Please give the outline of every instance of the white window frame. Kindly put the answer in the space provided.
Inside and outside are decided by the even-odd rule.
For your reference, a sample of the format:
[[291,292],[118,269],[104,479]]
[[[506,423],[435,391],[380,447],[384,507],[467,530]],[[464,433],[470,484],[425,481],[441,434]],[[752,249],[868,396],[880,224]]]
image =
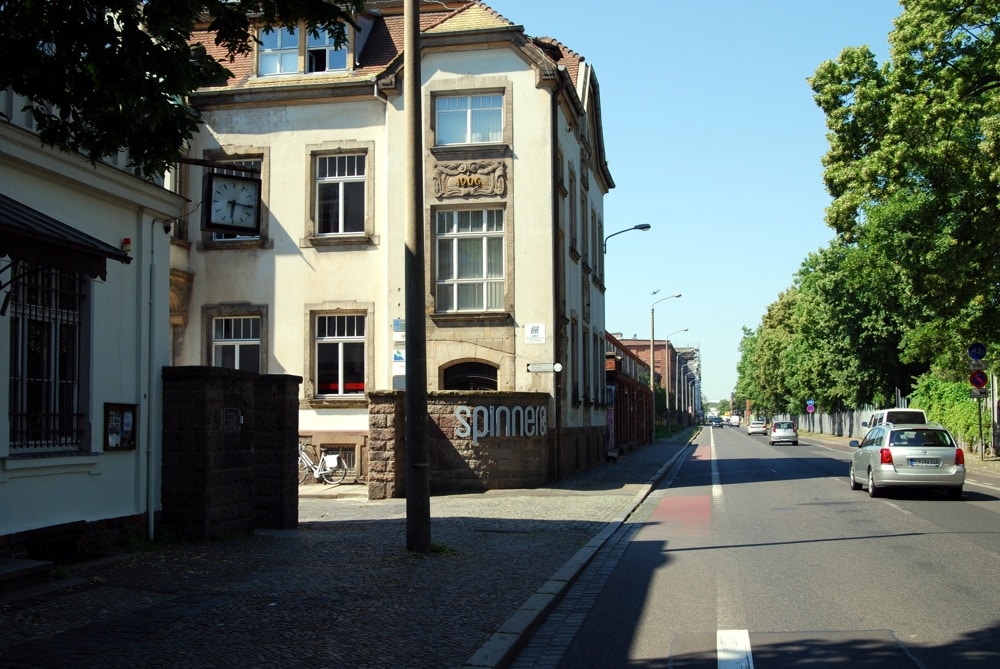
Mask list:
[[[261,337],[261,329],[263,325],[263,318],[259,315],[229,315],[212,317],[212,339],[211,348],[212,356],[211,365],[215,367],[224,367],[257,373],[261,373],[261,353],[263,345]],[[243,351],[247,347],[255,348],[254,356],[256,363],[256,369],[243,369],[240,364]],[[224,364],[220,357],[220,353],[223,349],[232,349],[233,365]],[[252,331],[256,325],[256,334]]]
[[[465,95],[439,95],[435,97],[435,131],[436,145],[441,146],[469,144],[495,144],[503,142],[504,132],[504,97],[502,93],[478,93]],[[450,125],[447,121],[451,119],[456,126],[462,122],[464,116],[464,131],[458,139],[458,134],[446,132]],[[484,119],[489,120],[493,115],[499,115],[496,124],[490,123],[485,129],[477,130],[477,122],[482,123]]]
[[[506,266],[505,212],[502,207],[488,207],[481,209],[442,209],[435,212],[435,303],[437,313],[482,312],[497,312],[505,310]],[[462,252],[476,252],[477,242],[482,263],[463,262]],[[474,297],[478,292],[479,298],[472,306],[463,307],[470,297]],[[490,253],[499,248],[500,257],[491,259]],[[479,265],[478,274],[468,274],[475,264]]]
[[[346,44],[340,48],[335,47],[332,37],[322,30],[317,37],[306,34],[306,71],[310,73],[344,71],[348,70],[349,56],[349,51]],[[318,67],[317,59],[322,55],[322,68]],[[336,62],[331,67],[331,58],[337,58]],[[344,60],[341,65],[340,59]]]
[[[314,234],[318,236],[333,235],[365,235],[367,216],[367,154],[363,153],[349,153],[317,155],[314,162],[315,194],[315,213],[314,217],[316,228]],[[352,184],[361,184],[360,202],[361,206],[361,221],[352,221],[355,229],[345,230],[349,212],[345,210],[346,204],[355,200],[357,193],[347,198],[348,190]],[[332,187],[336,187],[338,207],[335,222],[331,216],[329,222],[324,218],[323,193]]]
[[[313,384],[315,397],[321,399],[340,397],[364,397],[367,390],[368,379],[367,342],[366,338],[367,318],[366,313],[325,313],[317,312],[312,315],[313,325],[313,347],[312,366]],[[336,385],[336,392],[323,392],[321,377],[321,347],[336,347],[337,354]],[[349,384],[358,384],[356,380],[345,379],[345,347],[352,347],[360,345],[361,377],[361,388],[349,388]]]
[[[299,73],[299,44],[301,31],[283,26],[276,26],[270,32],[263,29],[259,30],[258,35],[259,40],[257,70],[258,76],[265,77]],[[275,67],[264,68],[265,59],[274,60]],[[275,46],[269,46],[272,42]]]

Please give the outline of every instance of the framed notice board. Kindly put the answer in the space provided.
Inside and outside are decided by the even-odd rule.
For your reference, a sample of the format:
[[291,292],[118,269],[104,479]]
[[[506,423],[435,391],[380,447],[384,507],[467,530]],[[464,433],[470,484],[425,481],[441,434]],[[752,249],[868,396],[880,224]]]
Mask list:
[[136,430],[138,426],[137,413],[138,405],[129,404],[104,403],[104,447],[105,451],[126,450],[134,450],[136,446]]

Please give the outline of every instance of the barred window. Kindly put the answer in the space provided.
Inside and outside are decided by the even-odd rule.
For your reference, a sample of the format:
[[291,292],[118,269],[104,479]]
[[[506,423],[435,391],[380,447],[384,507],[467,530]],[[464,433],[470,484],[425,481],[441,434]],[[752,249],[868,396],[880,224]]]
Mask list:
[[82,449],[83,419],[80,404],[81,362],[81,336],[86,325],[83,304],[88,280],[83,275],[20,262],[12,268],[11,300],[10,439],[11,453],[37,453],[78,451]]

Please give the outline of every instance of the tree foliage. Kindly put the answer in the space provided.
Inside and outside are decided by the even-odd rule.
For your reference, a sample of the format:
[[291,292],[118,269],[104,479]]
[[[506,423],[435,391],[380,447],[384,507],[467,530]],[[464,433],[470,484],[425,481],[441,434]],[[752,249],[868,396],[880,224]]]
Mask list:
[[0,3],[0,90],[10,88],[28,101],[23,110],[32,114],[39,137],[46,144],[81,153],[94,162],[126,150],[135,169],[146,175],[159,174],[177,162],[186,143],[198,129],[199,115],[185,104],[189,92],[224,81],[231,73],[199,44],[190,43],[196,24],[208,24],[229,58],[252,52],[256,26],[303,25],[310,33],[327,32],[339,44],[344,44],[353,12],[363,10],[364,0],[169,0],[62,0],[22,0]]
[[744,329],[737,391],[761,409],[799,412],[807,398],[815,399],[821,410],[890,404],[898,391],[935,408],[943,422],[965,435],[970,407],[965,349],[974,341],[985,342],[990,351],[999,350],[1000,333],[1000,163],[1000,0],[901,0],[902,10],[889,37],[890,59],[881,65],[867,46],[848,47],[836,59],[821,64],[809,83],[827,121],[829,149],[823,159],[825,184],[832,198],[825,220],[837,235],[830,245],[805,259],[790,289],[778,296],[756,330]]

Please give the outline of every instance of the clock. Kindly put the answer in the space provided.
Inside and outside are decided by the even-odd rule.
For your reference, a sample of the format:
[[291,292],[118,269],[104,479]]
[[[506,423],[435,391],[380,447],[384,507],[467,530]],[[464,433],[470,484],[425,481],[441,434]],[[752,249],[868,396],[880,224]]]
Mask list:
[[261,182],[257,178],[214,173],[205,174],[203,186],[203,206],[202,229],[206,231],[247,235],[260,235],[260,198]]

